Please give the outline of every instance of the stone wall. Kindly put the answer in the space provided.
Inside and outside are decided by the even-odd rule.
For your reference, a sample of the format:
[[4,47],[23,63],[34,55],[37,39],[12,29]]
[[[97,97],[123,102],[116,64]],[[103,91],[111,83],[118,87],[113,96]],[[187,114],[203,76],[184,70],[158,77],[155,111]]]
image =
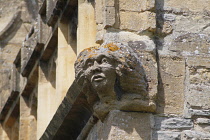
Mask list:
[[[152,40],[155,44],[155,48],[153,54],[151,50],[147,50],[153,45],[149,44],[144,48],[138,48],[141,52],[142,62],[147,73],[153,82],[149,83],[153,88],[153,92],[157,93],[156,98],[157,108],[156,113],[150,115],[148,121],[141,118],[142,113],[136,113],[138,117],[132,117],[131,121],[129,117],[133,113],[121,112],[111,112],[104,124],[99,122],[92,129],[87,139],[101,139],[107,137],[105,139],[182,139],[210,139],[209,122],[210,105],[209,90],[209,73],[210,75],[209,66],[210,66],[209,59],[209,32],[209,23],[210,19],[209,14],[209,5],[210,1],[177,1],[169,0],[161,1],[139,0],[125,1],[121,0],[117,1],[101,0],[96,0],[96,20],[98,28],[96,40],[99,42],[113,41],[122,42],[126,42],[140,40],[144,40],[144,36],[148,37],[147,40]],[[147,136],[145,136],[141,127],[147,129]],[[143,120],[147,125],[138,126]],[[130,126],[134,121],[137,124]],[[131,127],[134,131],[128,131]],[[104,132],[110,134],[105,136]],[[134,35],[139,37],[132,38]],[[121,114],[126,114],[125,117]],[[138,133],[136,138],[136,132]]]
[[[187,140],[200,139],[210,140],[210,0],[128,0],[53,0],[19,1],[0,1],[0,46],[1,50],[0,61],[0,139],[5,140],[30,139],[85,139],[89,140],[96,139],[122,139],[129,140],[133,139],[154,140]],[[93,111],[86,99],[84,87],[79,84],[74,73],[74,63],[78,54],[84,49],[94,46],[98,46],[109,43],[123,43],[132,48],[141,62],[147,79],[147,89],[149,97],[155,101],[156,108],[153,112],[146,110],[137,112],[114,110],[110,111],[106,118],[102,121],[92,115]]]

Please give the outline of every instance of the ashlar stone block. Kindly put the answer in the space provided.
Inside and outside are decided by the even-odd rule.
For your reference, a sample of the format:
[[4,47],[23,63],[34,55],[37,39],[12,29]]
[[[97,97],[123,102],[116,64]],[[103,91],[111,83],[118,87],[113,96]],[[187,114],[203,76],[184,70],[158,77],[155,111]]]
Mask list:
[[106,119],[103,124],[100,120],[94,127],[93,127],[89,134],[87,138],[87,140],[99,139],[114,140],[147,140],[151,139],[151,129],[153,126],[153,118],[151,114],[147,113],[128,112],[124,112],[116,110],[112,110]]
[[116,0],[105,0],[104,2],[106,7],[114,7],[115,1]]
[[115,22],[115,7],[106,7],[104,13],[105,11],[104,22],[104,26],[107,27],[113,26]]
[[188,57],[187,62],[189,73],[188,77],[189,86],[188,84],[187,96],[186,100],[191,108],[196,108],[194,107],[205,109],[209,109],[210,107],[210,87],[209,89],[210,83],[210,65],[209,61],[210,61],[209,57],[199,56],[197,57]]
[[157,96],[157,101],[159,105],[156,107],[158,107],[158,111],[159,113],[176,114],[182,114],[184,105],[184,93],[185,85],[184,87],[185,71],[185,61],[182,57],[172,56],[165,56],[161,55],[159,58],[159,62],[160,68],[159,67],[160,72],[160,76],[159,79],[160,83],[159,88],[159,92]]
[[103,4],[103,0],[95,0],[95,15],[96,23],[99,24],[103,23],[103,15],[104,17],[103,12],[104,9]]
[[158,6],[159,9],[168,10],[172,10],[176,12],[182,12],[184,10],[188,10],[194,12],[203,12],[205,10],[209,10],[210,8],[210,4],[209,0],[192,0],[188,1],[178,0],[165,0],[163,5],[162,3],[159,3]]
[[193,123],[191,119],[187,119],[179,117],[165,117],[155,116],[155,130],[167,131],[180,130],[178,131],[187,130],[191,130],[189,129],[193,128]]
[[155,7],[155,0],[129,0],[131,1],[123,0],[119,0],[119,7],[121,11],[133,11],[140,12],[150,10]]
[[210,134],[208,133],[197,131],[186,130],[182,132],[181,137],[182,140],[192,140],[196,139],[205,140],[209,140],[210,138]]
[[[174,31],[175,29],[177,33],[178,32],[185,33],[183,32],[189,33],[193,33],[202,34],[200,35],[204,34],[208,35],[210,30],[209,24],[208,26],[210,20],[208,14],[196,15],[197,14],[193,15],[189,14],[191,13],[186,13],[186,15],[189,15],[187,16],[183,16],[184,14],[182,15],[176,15],[176,19],[174,23]],[[206,11],[206,13],[209,13],[210,11]]]
[[158,131],[154,133],[153,134],[152,140],[180,140],[181,134],[180,132],[166,131]]
[[195,126],[194,127],[196,131],[200,131],[210,133],[210,119],[206,118],[197,118],[195,122]]
[[181,52],[184,52],[186,54],[196,54],[194,55],[202,54],[206,54],[210,53],[210,39],[209,35],[205,34],[200,34],[190,33],[186,33],[188,34],[184,34],[177,36],[173,41],[171,46],[170,44],[169,50]]
[[147,11],[145,12],[140,13],[136,12],[124,11],[120,11],[120,29],[125,30],[130,30],[138,32],[149,31],[154,31],[156,27],[156,14],[152,12]]
[[140,53],[141,51],[154,52],[155,50],[155,44],[153,40],[147,36],[144,36],[138,35],[134,33],[126,31],[121,31],[119,32],[108,32],[104,34],[104,42],[108,43],[113,42],[119,42],[127,44],[135,50],[135,52]]

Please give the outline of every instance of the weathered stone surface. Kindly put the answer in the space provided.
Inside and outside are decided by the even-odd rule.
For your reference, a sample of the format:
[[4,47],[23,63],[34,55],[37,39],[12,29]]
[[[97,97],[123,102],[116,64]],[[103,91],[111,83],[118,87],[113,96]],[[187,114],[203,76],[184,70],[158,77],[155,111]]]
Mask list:
[[30,30],[30,31],[27,36],[25,40],[21,49],[21,72],[25,77],[25,74],[23,74],[24,69],[25,71],[26,66],[28,63],[33,53],[34,51],[35,53],[35,48],[37,45],[37,32],[35,32],[35,27],[33,26]]
[[116,7],[114,7],[114,1],[112,0],[104,0],[106,1],[100,0],[96,0],[95,7],[95,13],[96,23],[99,24],[103,24],[103,28],[106,28],[111,27],[115,24],[116,18],[115,20],[116,14]]
[[[86,135],[88,139],[123,139],[166,140],[193,139],[210,140],[210,126],[209,122],[210,114],[210,56],[210,42],[209,38],[210,28],[210,0],[190,0],[186,1],[176,0],[52,0],[15,0],[5,1],[1,0],[0,5],[0,104],[0,111],[7,110],[3,118],[0,113],[0,140],[33,139],[76,139],[90,116],[98,116],[101,120]],[[68,88],[73,81],[72,65],[76,55],[83,50],[90,47],[114,42],[126,46],[125,52],[116,52],[116,58],[120,57],[120,60],[105,64],[105,68],[110,70],[107,75],[111,80],[102,84],[108,84],[107,88],[100,88],[97,83],[92,84],[88,73],[86,77],[90,79],[83,85],[84,79],[76,79],[73,84],[81,84],[84,88],[73,86],[70,91],[74,94],[66,95]],[[88,62],[89,67],[94,67],[98,74],[100,70],[97,66],[102,59],[99,55],[93,53],[86,59],[81,59],[81,63]],[[21,62],[15,63],[16,69],[10,72],[11,67],[24,39],[24,43],[19,58]],[[106,53],[102,52],[107,58],[103,56],[103,62],[109,62],[110,54],[116,48],[111,45],[103,50],[111,51]],[[38,27],[30,31],[32,22],[36,21],[39,5],[43,2],[38,19]],[[137,74],[133,74],[138,80],[132,79],[129,74],[139,70],[134,64],[139,64],[140,61],[142,70]],[[11,97],[13,92],[17,95],[21,94],[21,101],[15,103]],[[34,54],[37,42],[46,47],[41,51]],[[128,64],[114,67],[119,61]],[[95,85],[95,88],[88,89],[86,84]],[[27,74],[21,75],[21,66]],[[140,112],[123,112],[118,110],[135,111]],[[98,76],[94,77],[99,81],[103,78]],[[152,114],[141,113],[142,111],[154,113]],[[127,60],[134,55],[136,59]],[[16,117],[12,111],[15,106]],[[112,94],[113,88],[116,93],[124,94]],[[92,99],[88,104],[86,98]],[[141,89],[146,89],[146,94],[140,95],[145,92]],[[93,102],[92,109],[88,106]],[[156,111],[153,105],[158,105]],[[123,70],[117,68],[125,66]],[[102,116],[110,111],[109,115]],[[91,89],[92,94],[87,95]],[[7,108],[8,104],[13,107]],[[36,100],[39,101],[36,107]],[[111,95],[110,100],[107,95]],[[28,31],[30,32],[25,39]],[[37,91],[33,90],[36,86]],[[104,95],[99,96],[100,92]]]
[[[28,1],[24,1],[20,2],[22,4],[22,8],[21,11],[22,9],[21,18],[22,19],[24,23],[30,23],[35,22],[38,16],[39,7],[40,5],[43,1],[44,0],[38,0],[34,2],[30,1],[26,0]],[[28,8],[29,7],[31,8]]]
[[198,56],[194,57],[190,56],[189,58],[188,56],[186,63],[188,67],[187,66],[188,73],[186,79],[186,81],[188,85],[186,92],[186,102],[187,102],[185,110],[186,114],[185,115],[189,117],[194,116],[209,116],[210,114],[209,110],[210,106],[209,85],[210,85],[209,80],[210,78],[209,73],[210,75],[209,67],[210,69],[209,57],[207,56]]
[[210,47],[210,39],[209,35],[201,34],[196,34],[188,33],[183,35],[181,35],[175,38],[172,44],[170,45],[169,50],[174,51],[185,52],[187,54],[196,54],[194,55],[201,54],[208,54],[210,50],[209,45]]
[[151,97],[149,96],[148,85],[144,70],[140,62],[132,48],[123,44],[117,43],[110,43],[97,47],[93,47],[86,49],[79,55],[75,64],[75,72],[77,82],[83,81],[82,84],[86,85],[86,93],[89,104],[93,106],[93,109],[96,116],[103,121],[105,117],[110,111],[115,109],[127,111],[139,111],[154,112],[156,107],[154,101],[154,97],[156,93]]
[[167,21],[175,21],[176,17],[176,15],[174,14],[163,14],[163,19]]
[[98,24],[102,24],[104,20],[104,14],[103,13],[104,9],[103,4],[103,0],[96,0],[95,3],[95,15],[96,23]]
[[205,109],[209,109],[210,107],[210,98],[209,91],[210,93],[209,84],[210,86],[209,82],[210,76],[209,77],[210,71],[208,69],[204,68],[199,68],[196,70],[195,70],[196,68],[192,68],[190,71],[190,83],[188,92],[187,97],[187,99],[186,99],[189,105],[193,107],[199,107]]
[[106,43],[115,42],[119,42],[125,44],[126,44],[134,50],[134,51],[138,56],[138,57],[142,63],[143,67],[145,71],[148,83],[149,96],[150,94],[152,98],[155,98],[157,91],[157,66],[155,52],[155,45],[153,41],[154,40],[152,40],[146,36],[142,36],[134,34],[135,33],[126,32],[120,31],[122,32],[115,32],[105,33],[104,38],[104,42]]
[[184,88],[185,68],[185,61],[182,57],[172,56],[166,56],[162,55],[159,57],[160,73],[160,82],[161,82],[159,86],[159,92],[157,96],[158,104],[159,104],[157,110],[160,113],[179,114],[181,114],[183,113],[184,103]]
[[115,23],[115,7],[106,7],[105,9],[104,24],[105,28],[108,27],[110,27],[114,25]]
[[193,109],[189,109],[188,112],[191,118],[193,116],[198,116],[209,117],[210,115],[210,110],[206,110],[202,109],[204,110]]
[[187,65],[190,67],[197,67],[197,68],[201,67],[202,68],[203,66],[204,70],[206,68],[207,70],[210,66],[210,56],[208,55],[200,55],[196,56],[189,56],[187,59]]
[[7,100],[10,95],[10,86],[9,82],[10,84],[9,78],[11,75],[11,71],[8,69],[3,69],[1,70],[0,71],[0,77],[2,80],[0,82],[0,91],[1,95],[0,98],[1,96],[0,101],[0,112],[1,112]]
[[158,78],[157,67],[157,63],[155,58],[155,54],[153,53],[147,52],[140,49],[136,50],[135,50],[135,46],[134,49],[136,52],[139,56],[139,58],[141,61],[146,74],[146,78],[148,83],[148,93],[150,97],[151,98],[155,100],[156,100],[157,96],[156,97],[157,93],[158,81],[157,76]]
[[177,132],[167,131],[158,131],[154,133],[153,134],[152,140],[180,140],[181,136],[181,132]]
[[[13,64],[20,49],[27,33],[31,26],[31,22],[37,17],[33,16],[32,15],[39,10],[33,7],[31,7],[27,9],[27,6],[28,6],[33,3],[30,1],[27,1],[27,5],[26,6],[26,1],[14,0],[9,0],[11,1],[0,1],[0,70],[0,82],[0,116],[3,115],[1,111],[5,108],[10,114],[13,109],[13,106],[10,111],[10,108],[6,108],[6,105],[11,104],[13,105],[14,99],[9,98],[14,95],[14,91],[16,95],[19,91],[18,87],[20,82],[18,77],[19,75],[16,77],[15,71],[13,71]],[[18,122],[16,125],[10,126],[8,126],[12,128],[8,130],[10,131],[5,132],[7,136],[8,135],[11,136],[10,139],[18,139],[18,130],[17,126],[19,126]],[[16,122],[16,116],[10,117],[8,115],[6,120],[2,120],[0,121],[5,121],[5,124],[2,129],[6,129],[8,127],[6,123]],[[33,4],[36,5],[38,1],[34,1]],[[9,121],[12,117],[13,121]],[[17,108],[15,112],[18,112]],[[1,140],[1,136],[0,134],[0,138]],[[30,16],[25,16],[28,15]],[[2,138],[4,137],[3,135]]]
[[176,32],[180,32],[184,35],[185,33],[183,32],[190,33],[195,33],[199,35],[200,33],[202,37],[202,34],[204,34],[208,35],[209,33],[210,28],[209,25],[209,20],[210,22],[209,16],[202,15],[198,15],[184,16],[176,15],[176,19],[174,23],[174,26],[173,26]]
[[104,28],[103,24],[98,24],[97,27],[96,39],[96,43],[101,44],[102,44],[104,40],[102,39],[104,39],[104,35],[106,32]]
[[[97,30],[96,29],[95,12],[94,8],[92,4],[88,2],[84,2],[83,0],[79,1],[78,2],[78,18],[76,15],[75,21],[76,19],[76,24],[74,28],[76,29],[77,27],[76,33],[77,37],[77,53],[81,52],[84,49],[92,46],[96,46],[95,39]],[[78,26],[77,24],[78,21]]]
[[195,130],[198,131],[206,132],[210,133],[210,119],[206,118],[197,118],[195,122]]
[[[36,93],[37,95],[37,89],[35,88],[30,96],[30,98],[29,99],[22,97],[20,99],[20,115],[19,124],[20,122],[19,130],[19,134],[22,139],[25,135],[25,140],[29,139],[31,140],[35,140],[37,139],[36,135],[37,131],[37,121],[36,116],[37,118],[37,112],[36,108],[37,104],[36,105],[37,101],[35,95]],[[29,126],[31,127],[28,127]]]
[[160,130],[165,130],[163,131],[172,130],[177,130],[181,131],[184,130],[188,130],[192,128],[193,128],[193,123],[191,119],[177,118],[179,117],[174,118],[176,117],[172,118],[173,117],[169,118],[171,117],[160,117],[156,116],[155,119],[155,129]]
[[127,0],[119,0],[119,9],[122,11],[133,11],[140,12],[150,10],[154,8],[155,6],[155,1],[153,0],[132,0],[128,2]]
[[113,0],[105,0],[104,2],[106,7],[114,7],[115,1]]
[[87,140],[99,139],[116,140],[146,140],[151,139],[151,129],[153,126],[153,119],[151,114],[147,113],[146,113],[124,112],[116,110],[110,112],[103,124],[100,120],[92,129],[89,134],[87,138]]
[[174,14],[158,13],[157,16],[157,28],[156,30],[159,35],[161,35],[165,36],[169,34],[171,34],[174,29],[174,22],[176,18],[176,15]]
[[210,124],[210,119],[204,118],[197,118],[196,121],[197,124]]
[[153,40],[152,40],[147,36],[141,36],[134,33],[123,31],[119,31],[121,32],[111,32],[105,33],[104,38],[104,42],[106,43],[117,42],[125,44],[127,44],[134,49],[137,53],[142,51],[153,52],[155,51],[155,44]]
[[[12,13],[15,13],[18,9],[19,11],[18,7],[22,4],[18,1],[13,0],[9,1],[1,1],[0,3],[1,7],[0,14],[1,12],[1,17],[6,16],[7,16]],[[7,6],[10,5],[10,7]]]
[[155,30],[156,22],[156,17],[155,19],[156,14],[152,12],[147,11],[145,12],[140,13],[136,12],[124,11],[120,11],[120,29],[124,30],[128,30],[135,31],[140,33],[144,31],[153,31]]
[[210,67],[208,68],[204,66],[202,67],[201,65],[201,69],[198,65],[198,67],[190,67],[190,74],[189,81],[190,79],[190,84],[197,85],[202,84],[204,87],[204,85],[208,86],[210,85],[209,81],[210,79]]
[[209,140],[210,138],[210,134],[208,133],[207,133],[196,131],[194,131],[186,130],[182,132],[181,137],[182,140],[194,140],[194,139]]
[[42,42],[42,44],[46,44],[50,36],[51,36],[52,30],[45,22],[44,24],[44,19],[41,18],[41,16],[38,16],[37,22],[38,26],[37,24],[38,29],[37,27],[38,33],[37,38],[37,42],[41,44]]
[[[176,12],[181,12],[189,10],[189,11],[194,12],[203,12],[205,10],[210,10],[209,7],[210,7],[209,2],[209,0],[193,0],[189,1],[175,0],[166,0],[165,2],[164,0],[164,4],[162,1],[158,1],[158,3],[157,8],[160,9],[166,10],[168,11],[172,10]],[[205,2],[205,6],[204,4]]]
[[209,93],[210,91],[209,86],[205,86],[201,85],[202,86],[190,86],[188,98],[186,99],[188,103],[191,107],[197,107],[205,109],[209,109],[210,107],[210,97]]

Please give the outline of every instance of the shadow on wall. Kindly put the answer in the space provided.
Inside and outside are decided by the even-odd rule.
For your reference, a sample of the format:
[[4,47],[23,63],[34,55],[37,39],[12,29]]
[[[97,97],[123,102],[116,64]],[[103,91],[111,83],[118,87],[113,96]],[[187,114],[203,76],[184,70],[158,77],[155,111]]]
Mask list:
[[77,34],[78,18],[78,7],[74,6],[76,7],[72,7],[72,9],[68,16],[70,18],[64,19],[63,18],[60,24],[60,28],[59,28],[64,36],[65,38],[65,39],[70,46],[76,55],[77,53]]
[[16,12],[8,23],[6,27],[5,28],[1,30],[0,35],[0,48],[3,48],[8,45],[8,42],[16,35],[22,24],[21,15],[21,11],[17,11],[19,12]]
[[56,65],[55,60],[56,62],[55,58],[56,60],[57,56],[56,54],[53,58],[53,55],[52,58],[46,62],[43,61],[40,63],[40,67],[43,75],[39,78],[41,82],[45,81],[46,83],[46,81],[50,83],[53,88],[56,88]]
[[157,0],[155,1],[156,13],[156,37],[155,41],[157,50],[157,59],[158,73],[158,84],[157,101],[157,108],[156,112],[159,113],[164,113],[165,103],[165,93],[164,89],[161,75],[160,71],[160,67],[159,56],[158,50],[162,50],[163,49],[164,41],[164,35],[162,34],[163,30],[164,21],[163,16],[165,12],[164,11],[164,0]]

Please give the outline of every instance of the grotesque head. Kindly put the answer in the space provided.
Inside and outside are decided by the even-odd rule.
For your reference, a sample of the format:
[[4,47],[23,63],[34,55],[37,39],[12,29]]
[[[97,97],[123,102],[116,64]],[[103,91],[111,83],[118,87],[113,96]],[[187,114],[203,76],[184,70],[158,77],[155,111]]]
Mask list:
[[[135,104],[133,104],[136,100],[145,100],[148,98],[147,93],[147,84],[144,71],[142,66],[135,52],[128,46],[121,44],[115,44],[112,43],[100,46],[88,48],[82,51],[79,55],[75,63],[76,79],[85,86],[87,98],[89,103],[98,107],[94,108],[98,108],[99,104],[103,104],[103,106],[110,106],[104,109],[108,111],[112,109],[123,109],[127,110],[127,102],[133,102],[132,105],[133,111],[137,110]],[[124,102],[123,100],[128,100]],[[123,103],[118,103],[122,101]]]

